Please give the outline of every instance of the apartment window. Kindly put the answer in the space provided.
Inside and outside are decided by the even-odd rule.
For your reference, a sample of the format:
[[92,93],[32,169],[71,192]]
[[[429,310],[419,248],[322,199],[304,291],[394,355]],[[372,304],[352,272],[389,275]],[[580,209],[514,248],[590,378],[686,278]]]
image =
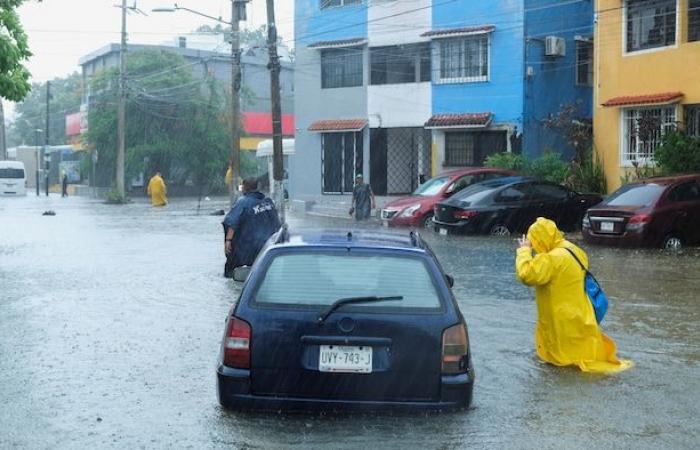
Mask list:
[[688,135],[693,137],[700,138],[700,105],[690,105],[685,108],[686,131]]
[[320,8],[323,9],[331,7],[337,7],[349,5],[354,5],[361,4],[363,0],[320,0]]
[[677,0],[627,0],[625,4],[626,8],[626,51],[631,52],[673,45],[676,43],[676,20],[677,10],[676,6]]
[[488,81],[489,75],[489,35],[480,35],[441,40],[438,41],[439,70],[439,80],[445,82],[475,82]]
[[429,43],[419,44],[370,48],[370,83],[374,85],[408,83],[430,81],[431,59]]
[[700,0],[688,0],[688,42],[696,41],[700,41]]
[[473,131],[469,132],[445,132],[445,157],[444,166],[455,166],[459,167],[470,166],[482,166],[486,157],[492,154],[504,152],[507,150],[507,133],[504,131]]
[[578,40],[576,43],[576,84],[582,86],[593,86],[593,44],[591,41],[583,40]]
[[656,108],[628,109],[623,110],[623,141],[621,160],[622,165],[629,165],[634,162],[647,163],[652,162],[655,150],[660,145],[663,134],[676,128],[676,106],[666,106]]
[[360,48],[343,48],[339,49],[329,49],[321,51],[322,81],[322,89],[363,86],[363,50]]

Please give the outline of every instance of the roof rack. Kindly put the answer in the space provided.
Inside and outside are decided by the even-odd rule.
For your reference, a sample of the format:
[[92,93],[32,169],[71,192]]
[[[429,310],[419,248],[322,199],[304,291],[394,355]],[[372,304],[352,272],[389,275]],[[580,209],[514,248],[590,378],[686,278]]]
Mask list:
[[275,244],[279,244],[287,242],[289,242],[289,234],[287,222],[283,223],[280,229],[277,234],[277,236],[275,240]]
[[417,231],[410,231],[409,235],[410,237],[411,243],[414,247],[419,248],[423,248],[425,247],[424,242],[419,232]]

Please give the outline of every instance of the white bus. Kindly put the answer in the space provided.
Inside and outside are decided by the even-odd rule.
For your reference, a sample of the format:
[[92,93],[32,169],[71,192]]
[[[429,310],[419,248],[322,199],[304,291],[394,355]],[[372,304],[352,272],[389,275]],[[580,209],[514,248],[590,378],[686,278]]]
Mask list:
[[0,195],[26,195],[26,176],[24,164],[19,161],[0,161]]

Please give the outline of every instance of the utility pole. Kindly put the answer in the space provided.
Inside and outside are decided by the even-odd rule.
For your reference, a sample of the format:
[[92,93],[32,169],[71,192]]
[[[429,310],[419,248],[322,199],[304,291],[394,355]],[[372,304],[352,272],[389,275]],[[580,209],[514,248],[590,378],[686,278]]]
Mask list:
[[49,171],[50,167],[46,159],[49,146],[50,132],[50,104],[51,96],[50,85],[50,81],[46,81],[46,107],[45,130],[45,143],[42,161],[44,165],[45,174],[44,178],[45,186],[45,195],[48,196],[49,194]]
[[4,116],[4,110],[2,101],[0,98],[0,160],[6,160],[8,159],[6,143],[5,125]]
[[280,83],[280,63],[277,48],[277,33],[275,19],[274,0],[267,0],[267,9],[268,47],[271,93],[271,106],[273,141],[273,177],[274,181],[273,192],[273,199],[278,209],[281,221],[285,223],[284,192],[283,182],[284,172],[284,168],[282,132],[281,104]]
[[126,117],[126,74],[127,70],[126,63],[127,42],[126,23],[127,6],[126,0],[122,0],[121,13],[122,13],[121,22],[120,70],[119,73],[119,88],[118,111],[118,143],[116,165],[116,189],[122,199],[125,199],[125,182],[124,169],[125,161]]
[[231,85],[231,134],[232,138],[231,147],[231,162],[232,174],[230,194],[230,206],[231,208],[237,199],[241,173],[240,168],[240,141],[241,133],[240,129],[241,119],[240,103],[241,75],[240,28],[240,20],[245,19],[245,10],[246,2],[239,0],[231,0],[232,13],[231,22],[231,54],[232,62]]

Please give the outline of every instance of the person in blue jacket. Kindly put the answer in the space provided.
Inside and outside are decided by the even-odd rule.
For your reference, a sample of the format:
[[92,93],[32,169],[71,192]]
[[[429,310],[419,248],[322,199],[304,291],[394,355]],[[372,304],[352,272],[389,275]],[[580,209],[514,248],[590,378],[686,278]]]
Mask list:
[[251,266],[262,248],[271,235],[280,229],[281,223],[273,201],[258,191],[258,183],[256,178],[246,178],[242,184],[243,196],[238,199],[222,223],[225,234],[225,250],[226,260],[224,277],[232,278],[235,267]]

